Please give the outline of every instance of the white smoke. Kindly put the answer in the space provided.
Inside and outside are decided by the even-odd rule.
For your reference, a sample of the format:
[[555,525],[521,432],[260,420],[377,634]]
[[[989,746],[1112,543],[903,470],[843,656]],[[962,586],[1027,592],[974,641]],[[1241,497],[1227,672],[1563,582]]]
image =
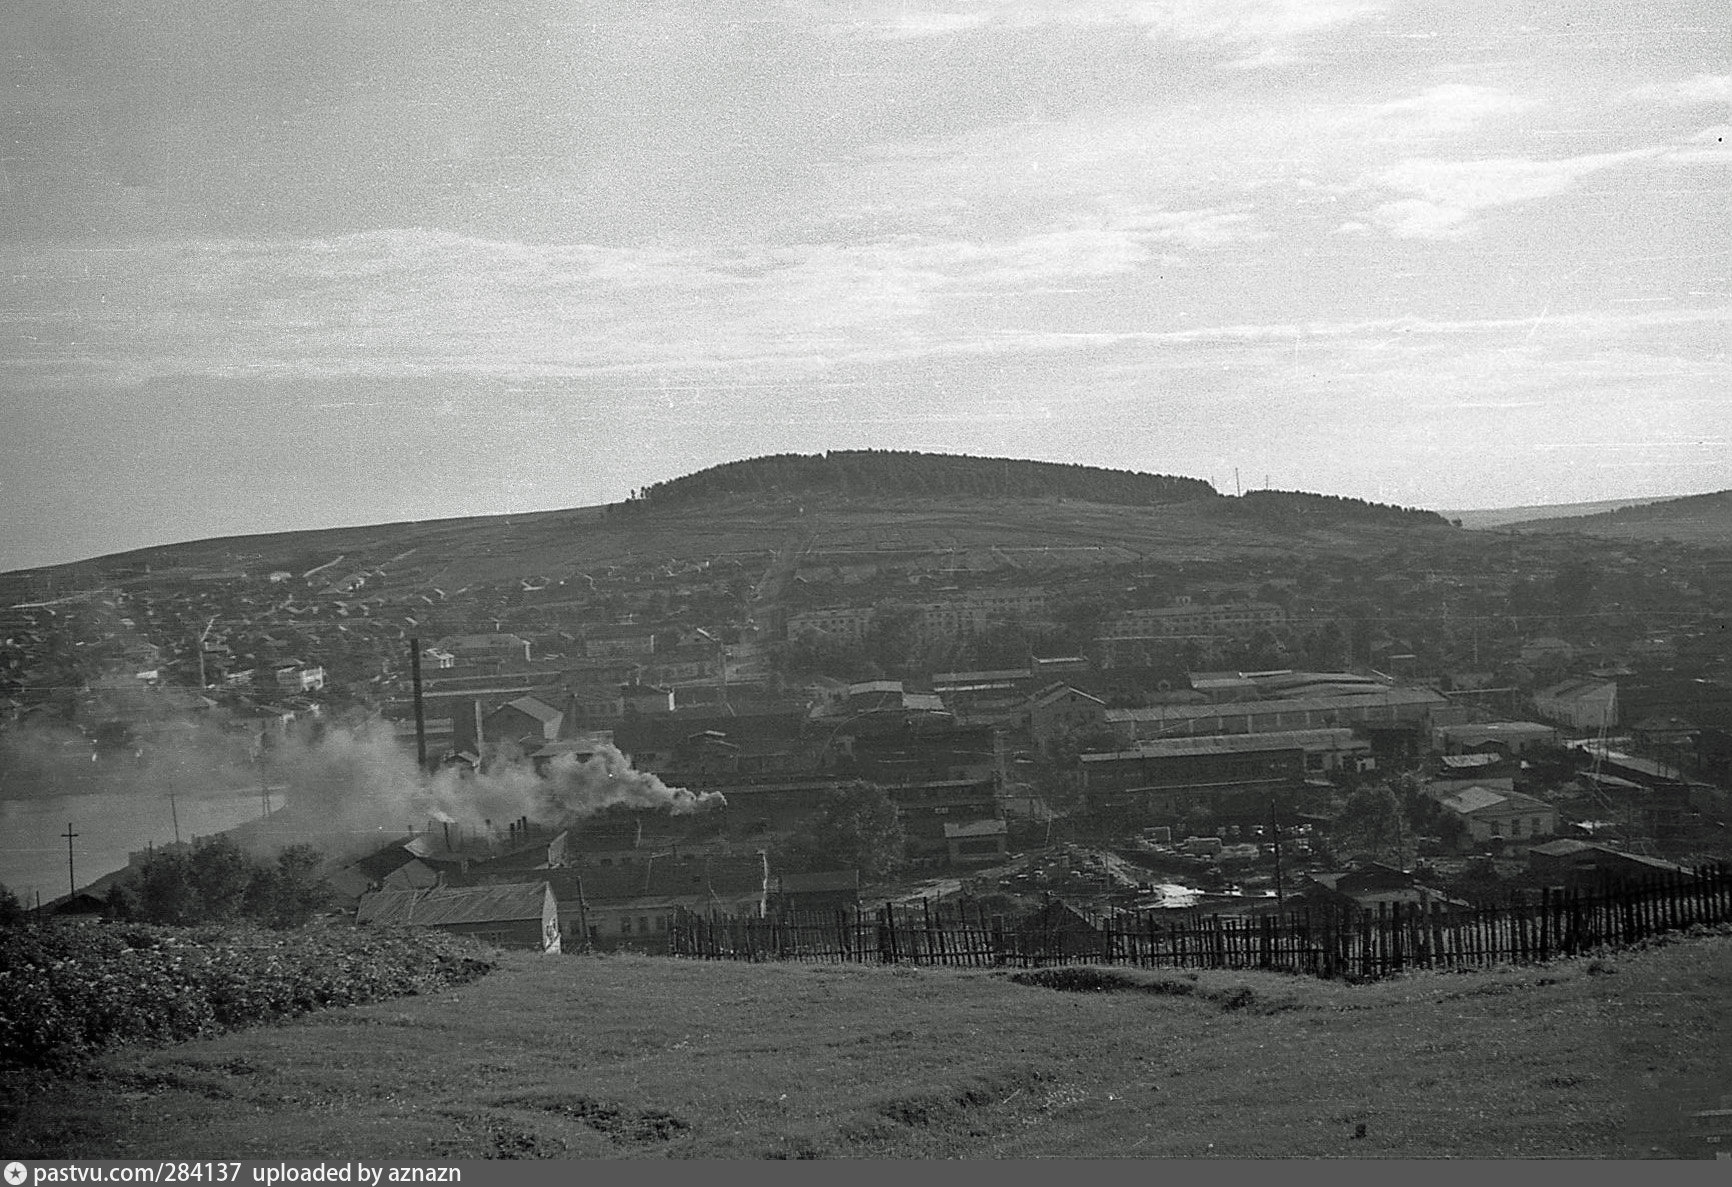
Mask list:
[[278,778],[286,782],[287,814],[301,827],[335,833],[399,830],[441,820],[475,831],[521,818],[560,828],[616,805],[682,814],[726,805],[723,795],[668,786],[652,773],[632,769],[628,757],[611,745],[600,745],[587,760],[568,753],[552,759],[541,774],[528,759],[503,760],[476,774],[450,769],[424,775],[385,724],[377,723],[329,729],[316,739],[278,750],[273,762]]

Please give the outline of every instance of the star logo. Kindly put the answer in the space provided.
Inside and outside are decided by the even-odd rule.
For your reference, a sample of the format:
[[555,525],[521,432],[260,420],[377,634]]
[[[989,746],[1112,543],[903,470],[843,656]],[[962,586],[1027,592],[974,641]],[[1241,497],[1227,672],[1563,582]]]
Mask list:
[[18,1187],[25,1182],[28,1176],[27,1168],[21,1162],[13,1161],[6,1165],[4,1172],[5,1181],[12,1187]]

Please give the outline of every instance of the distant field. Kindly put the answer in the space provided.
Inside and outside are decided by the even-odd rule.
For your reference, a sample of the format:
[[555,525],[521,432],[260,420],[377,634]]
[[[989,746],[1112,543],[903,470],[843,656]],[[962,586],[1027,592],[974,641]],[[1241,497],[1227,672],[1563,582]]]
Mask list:
[[1732,544],[1732,490],[1663,501],[1650,501],[1592,515],[1534,520],[1504,525],[1513,530],[1535,532],[1573,532],[1614,540],[1651,540],[1668,539],[1690,544],[1723,546]]
[[1578,518],[1626,507],[1638,506],[1667,501],[1663,498],[1656,497],[1560,504],[1533,505],[1490,509],[1452,510],[1439,512],[1447,518],[1461,520],[1466,529],[1483,529],[1562,518]]
[[0,1146],[9,1157],[378,1159],[716,1157],[1706,1157],[1715,1149],[1695,1112],[1732,1107],[1732,937],[1721,933],[1609,956],[1473,974],[1426,974],[1364,987],[1263,974],[1119,972],[1138,984],[1116,992],[1071,992],[1013,982],[1006,973],[846,966],[709,964],[648,958],[508,957],[502,970],[454,991],[307,1016],[300,1021],[168,1048],[103,1056],[83,1076],[8,1084]]

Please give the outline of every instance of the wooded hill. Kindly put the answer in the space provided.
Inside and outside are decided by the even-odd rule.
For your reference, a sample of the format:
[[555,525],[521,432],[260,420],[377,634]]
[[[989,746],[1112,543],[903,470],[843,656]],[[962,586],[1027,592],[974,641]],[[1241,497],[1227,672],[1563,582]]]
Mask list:
[[707,501],[719,496],[750,495],[790,496],[811,493],[833,493],[848,496],[990,496],[1032,498],[1061,497],[1112,505],[1149,506],[1220,497],[1210,483],[1197,479],[1068,464],[901,451],[862,450],[811,454],[778,454],[727,463],[641,489],[631,501],[658,508]]
[[[773,500],[832,495],[846,498],[944,498],[1065,499],[1110,506],[1153,507],[1196,502],[1216,503],[1225,499],[1211,484],[1199,479],[1049,462],[900,451],[863,450],[811,454],[778,454],[723,464],[641,489],[621,506],[631,511],[707,504],[726,497]],[[1251,518],[1280,520],[1296,517],[1364,522],[1447,522],[1434,512],[1306,492],[1259,490],[1244,493],[1239,504]]]
[[568,578],[618,565],[729,554],[759,558],[797,538],[810,549],[955,549],[1013,547],[1019,556],[1050,547],[1057,561],[1093,549],[1092,563],[1158,553],[1172,562],[1295,553],[1366,555],[1388,549],[1417,529],[1432,539],[1448,522],[1433,512],[1302,492],[1261,490],[1226,497],[1202,480],[1021,460],[857,450],[819,455],[779,455],[731,463],[645,488],[623,503],[585,508],[229,537],[165,545],[10,575],[14,601],[48,596],[50,574],[70,587],[144,575],[245,570],[261,577],[275,568],[305,576],[330,563],[330,580],[379,566],[389,571],[392,593],[437,594],[475,584]]

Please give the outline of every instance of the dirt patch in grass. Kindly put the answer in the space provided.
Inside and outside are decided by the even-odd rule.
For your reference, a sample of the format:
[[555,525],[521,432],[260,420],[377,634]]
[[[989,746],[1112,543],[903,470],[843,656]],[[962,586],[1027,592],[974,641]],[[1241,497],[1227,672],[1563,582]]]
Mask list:
[[671,1141],[690,1129],[687,1122],[670,1112],[654,1109],[639,1109],[580,1096],[568,1098],[530,1097],[503,1102],[514,1106],[540,1110],[577,1121],[619,1142],[644,1144]]
[[1030,970],[1010,974],[1008,978],[1013,983],[1069,992],[1088,993],[1124,992],[1195,998],[1230,1011],[1247,1010],[1258,1013],[1273,1013],[1301,1008],[1297,995],[1261,995],[1249,985],[1204,983],[1196,974],[1176,975],[1143,970],[1079,965]]

